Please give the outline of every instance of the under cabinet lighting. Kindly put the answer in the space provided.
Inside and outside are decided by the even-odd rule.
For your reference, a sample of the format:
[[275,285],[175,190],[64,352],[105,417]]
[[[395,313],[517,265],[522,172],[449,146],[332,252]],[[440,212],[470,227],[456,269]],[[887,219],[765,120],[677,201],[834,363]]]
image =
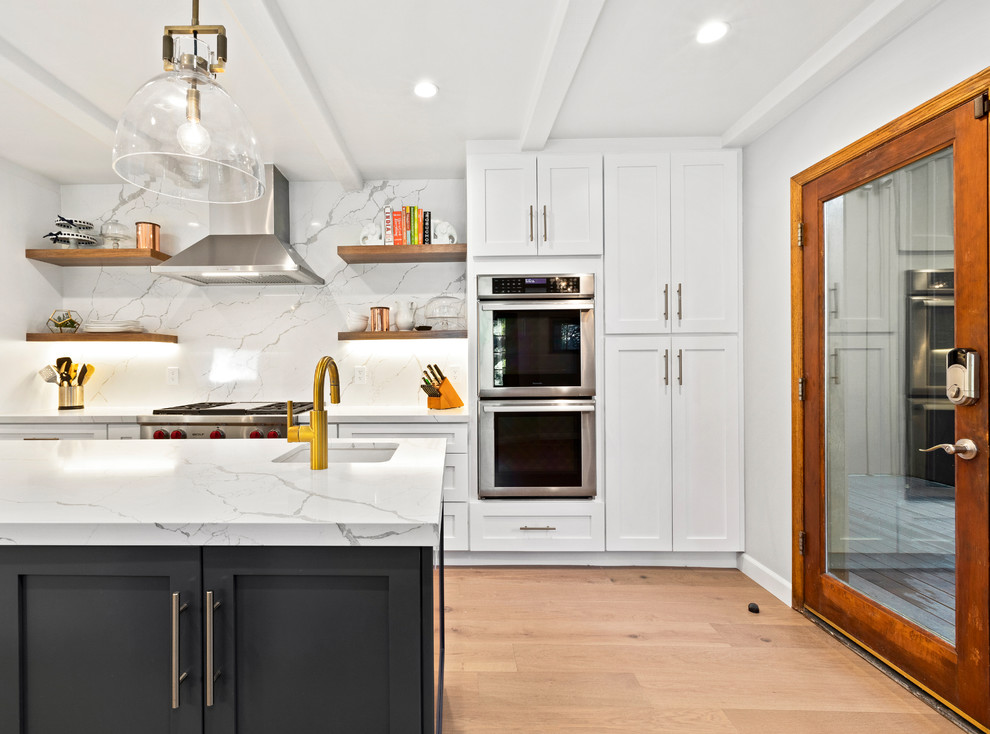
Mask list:
[[725,22],[720,20],[714,20],[706,23],[701,27],[697,33],[696,38],[697,42],[703,44],[709,44],[717,41],[723,38],[727,33],[729,29],[729,25]]
[[210,278],[214,277],[219,278],[221,277],[226,278],[235,275],[238,277],[260,277],[263,273],[256,271],[229,271],[209,272],[202,272],[199,274],[201,277]]

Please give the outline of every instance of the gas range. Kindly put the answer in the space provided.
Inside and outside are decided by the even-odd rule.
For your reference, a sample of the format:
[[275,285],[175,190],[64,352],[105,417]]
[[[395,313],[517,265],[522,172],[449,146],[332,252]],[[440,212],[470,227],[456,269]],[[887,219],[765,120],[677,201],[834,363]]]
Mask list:
[[[257,438],[284,438],[286,429],[287,402],[264,403],[260,402],[201,402],[153,410],[153,415],[138,418],[141,438],[166,439],[192,439]],[[293,415],[307,414],[313,407],[313,402],[293,402]]]

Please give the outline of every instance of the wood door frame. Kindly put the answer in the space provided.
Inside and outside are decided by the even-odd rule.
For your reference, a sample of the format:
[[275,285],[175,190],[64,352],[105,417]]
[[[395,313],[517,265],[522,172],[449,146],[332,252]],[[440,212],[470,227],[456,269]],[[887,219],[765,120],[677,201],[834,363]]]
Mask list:
[[[850,183],[855,183],[857,169],[863,174],[872,167],[873,151],[902,147],[898,138],[928,125],[927,131],[949,119],[949,112],[955,110],[956,119],[970,112],[959,108],[990,91],[990,67],[791,178],[791,204],[792,382],[792,606],[805,611],[809,581],[806,568],[808,546],[820,550],[821,528],[806,526],[807,511],[815,509],[806,505],[806,481],[820,482],[819,470],[824,460],[824,445],[818,445],[817,465],[809,466],[807,462],[814,461],[815,447],[806,444],[821,437],[811,428],[805,431],[806,421],[821,421],[823,407],[818,396],[805,401],[806,385],[816,383],[821,357],[817,335],[805,332],[805,316],[821,312],[821,284],[805,286],[805,266],[819,268],[805,258],[821,257],[820,211],[805,211],[805,201],[812,202],[831,194],[836,182],[831,173],[851,164]],[[962,685],[963,680],[975,681],[985,669],[979,659],[986,646],[986,631],[975,627],[970,640],[957,639],[958,648],[947,644],[919,648],[917,660],[927,659],[927,664],[920,666],[921,678],[890,663],[883,653],[873,653],[984,731],[988,730],[985,690],[973,685]],[[957,601],[960,612],[986,605],[986,601],[963,589]],[[986,563],[965,571],[973,576],[968,589],[986,588]],[[976,199],[966,206],[986,209],[990,195],[971,189]],[[874,630],[865,638],[887,639],[880,631],[884,621],[871,618],[867,626]],[[983,329],[969,336],[982,351],[987,348],[987,335]],[[904,666],[915,664],[909,647],[899,649],[894,659],[905,658]],[[984,289],[971,307],[988,310],[988,295]],[[983,149],[981,167],[987,166],[987,129],[979,134]],[[916,156],[905,148],[905,162],[928,153],[920,151]],[[985,273],[987,251],[976,254]],[[922,634],[907,627],[902,631],[905,638]],[[978,439],[985,446],[986,430],[981,426]],[[842,619],[843,611],[833,605],[832,612]],[[986,170],[976,169],[981,180],[986,181]],[[982,223],[982,239],[986,239],[986,221]],[[931,676],[931,686],[922,681],[925,675]],[[823,610],[806,610],[820,617]],[[832,583],[826,576],[821,582],[826,586]],[[846,593],[857,604],[855,592]],[[987,482],[984,474],[977,483]],[[947,681],[958,687],[950,690]],[[956,228],[961,227],[956,212]],[[815,603],[826,603],[827,596]],[[816,343],[805,344],[809,337]],[[969,634],[966,627],[958,632]],[[821,617],[834,626],[835,622]]]
[[806,404],[802,398],[805,373],[804,350],[804,316],[806,295],[804,286],[803,249],[803,189],[821,176],[894,139],[921,126],[950,110],[990,90],[990,66],[982,71],[874,131],[792,177],[790,183],[791,205],[791,313],[792,411],[792,608],[803,610],[805,575],[801,539],[804,532],[805,503],[804,498],[805,465],[804,458],[805,445],[804,426]]

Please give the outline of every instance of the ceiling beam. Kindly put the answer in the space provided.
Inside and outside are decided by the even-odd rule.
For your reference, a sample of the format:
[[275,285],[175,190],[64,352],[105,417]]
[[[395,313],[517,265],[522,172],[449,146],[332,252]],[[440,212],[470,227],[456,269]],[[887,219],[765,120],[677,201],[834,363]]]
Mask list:
[[520,145],[523,150],[540,150],[545,146],[585,51],[606,0],[559,0],[557,10],[532,93]]
[[746,146],[785,118],[843,74],[858,64],[940,2],[942,0],[875,0],[860,13],[733,124],[722,136],[722,145],[728,147]]
[[333,177],[347,190],[360,190],[364,184],[363,178],[349,151],[315,77],[276,0],[225,0],[226,9],[241,27],[246,38],[254,47],[261,62],[270,72],[274,84],[281,90],[287,112],[292,114],[307,133],[328,166]]
[[10,44],[7,40],[0,38],[0,78],[33,100],[46,107],[101,142],[113,146],[117,121],[86,98],[44,69],[34,60]]

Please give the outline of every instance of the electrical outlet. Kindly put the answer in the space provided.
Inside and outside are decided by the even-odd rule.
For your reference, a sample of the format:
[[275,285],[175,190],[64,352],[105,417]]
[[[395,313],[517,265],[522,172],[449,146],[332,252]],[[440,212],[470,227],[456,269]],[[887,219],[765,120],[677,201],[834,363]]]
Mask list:
[[458,366],[454,365],[455,366],[451,366],[446,376],[453,382],[460,382],[460,370]]
[[179,384],[179,367],[167,367],[166,372],[166,384],[171,386],[175,386]]
[[353,380],[355,385],[363,385],[367,383],[368,375],[368,370],[366,365],[356,365],[354,368]]

